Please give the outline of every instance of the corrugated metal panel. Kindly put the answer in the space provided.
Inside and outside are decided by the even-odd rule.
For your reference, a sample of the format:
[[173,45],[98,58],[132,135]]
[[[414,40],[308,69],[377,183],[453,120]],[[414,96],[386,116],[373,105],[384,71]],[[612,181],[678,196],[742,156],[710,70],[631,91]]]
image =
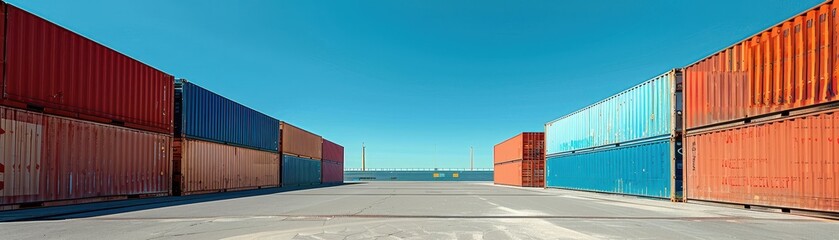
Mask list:
[[506,140],[505,141],[494,146],[494,163],[500,163],[518,160],[539,160],[544,159],[544,133],[540,132],[525,132]]
[[5,63],[5,83],[1,103],[8,106],[41,108],[48,113],[101,122],[123,124],[128,127],[165,133],[172,133],[173,118],[172,111],[173,77],[169,75],[16,7],[8,5],[6,14]]
[[175,82],[176,92],[175,98],[176,106],[176,136],[185,136],[189,138],[193,138],[251,148],[279,152],[279,121],[271,117],[254,110],[185,80],[179,79]]
[[494,183],[498,184],[518,186],[522,186],[522,161],[514,161],[512,162],[498,163],[494,164],[493,177]]
[[322,159],[327,160],[334,161],[342,163],[344,162],[344,147],[323,138],[322,149]]
[[171,183],[171,136],[160,134],[42,114],[22,110],[0,107],[0,205],[33,203],[34,202],[149,194],[169,194]]
[[836,36],[839,29],[836,25],[839,21],[836,12],[837,3],[827,2],[755,35],[689,66],[685,69],[687,85],[686,102],[686,128],[698,128],[720,124],[741,122],[745,119],[839,100],[837,96],[839,72],[835,70],[837,61],[831,57],[831,51],[836,51],[839,40]]
[[282,133],[281,148],[282,148],[281,152],[287,154],[291,154],[319,160],[322,158],[322,146],[323,140],[321,136],[309,132],[300,128],[294,126],[286,122],[282,122],[281,127]]
[[280,185],[279,173],[280,169],[279,154],[274,152],[269,152],[191,139],[176,138],[173,147],[173,169],[174,187],[173,192],[177,195],[237,190],[276,186]]
[[314,185],[321,183],[321,175],[322,165],[321,161],[282,154],[282,185],[285,186]]
[[647,81],[606,99],[546,124],[546,146],[548,155],[585,149],[638,140],[667,136],[671,135],[674,127],[671,122],[674,111],[674,102],[673,97],[680,75],[679,70],[674,70]]
[[343,162],[332,161],[328,160],[322,160],[322,183],[342,183],[344,179],[344,166]]
[[834,212],[839,212],[839,109],[831,112],[804,116],[798,116],[770,122],[709,132],[690,133],[686,138],[686,159],[685,170],[687,179],[686,186],[688,199],[704,200],[744,204]]
[[672,193],[671,182],[670,140],[659,140],[650,142],[644,142],[626,146],[558,156],[548,157],[546,169],[546,186],[550,187],[634,195],[664,198],[670,198]]

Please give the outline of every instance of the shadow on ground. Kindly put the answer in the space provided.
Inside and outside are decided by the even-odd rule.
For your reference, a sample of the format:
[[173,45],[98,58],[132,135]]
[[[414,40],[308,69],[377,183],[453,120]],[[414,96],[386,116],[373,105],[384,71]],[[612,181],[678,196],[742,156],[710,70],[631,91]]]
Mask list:
[[320,185],[288,187],[279,187],[250,190],[182,196],[174,196],[133,199],[100,202],[61,206],[55,206],[13,210],[0,212],[0,222],[15,222],[30,221],[59,220],[92,217],[167,207],[247,197],[265,195],[310,189],[336,187],[345,185],[364,184],[363,182],[355,182],[351,183]]

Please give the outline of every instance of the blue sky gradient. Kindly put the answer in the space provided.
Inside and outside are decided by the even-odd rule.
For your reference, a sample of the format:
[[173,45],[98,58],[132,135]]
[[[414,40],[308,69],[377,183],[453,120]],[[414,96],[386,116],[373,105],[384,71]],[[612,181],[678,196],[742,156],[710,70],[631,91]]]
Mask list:
[[11,0],[6,1],[68,28],[180,78],[185,78],[265,113],[317,133],[346,147],[346,167],[360,167],[361,142],[367,144],[369,168],[439,167],[444,168],[464,168],[469,166],[469,146],[475,146],[475,167],[492,168],[492,146],[522,131],[542,131],[545,123],[676,67],[684,66],[822,2],[818,0],[595,1],[459,1],[430,0],[390,1],[228,1],[112,1],[108,0],[50,1]]

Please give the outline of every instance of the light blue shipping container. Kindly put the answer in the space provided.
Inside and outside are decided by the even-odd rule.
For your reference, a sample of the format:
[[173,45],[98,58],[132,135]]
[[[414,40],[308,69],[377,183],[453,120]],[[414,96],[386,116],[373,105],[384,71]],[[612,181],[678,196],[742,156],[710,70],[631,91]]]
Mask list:
[[175,137],[184,137],[274,152],[278,152],[279,144],[279,121],[269,116],[210,91],[195,84],[179,78],[175,83]]
[[282,171],[282,186],[291,186],[314,185],[321,184],[321,179],[322,163],[320,160],[316,160],[283,154],[281,167]]
[[643,196],[661,198],[671,198],[672,191],[671,180],[671,172],[672,164],[669,138],[657,141],[638,143],[625,146],[609,148],[550,157],[546,161],[546,186],[552,188],[559,188]]
[[678,100],[674,97],[677,85],[681,84],[681,73],[677,69],[651,79],[622,92],[550,122],[545,125],[546,139],[546,151],[547,155],[562,153],[630,142],[647,140],[664,136],[670,136],[676,126],[681,124],[673,121],[677,103],[682,101],[680,96]]

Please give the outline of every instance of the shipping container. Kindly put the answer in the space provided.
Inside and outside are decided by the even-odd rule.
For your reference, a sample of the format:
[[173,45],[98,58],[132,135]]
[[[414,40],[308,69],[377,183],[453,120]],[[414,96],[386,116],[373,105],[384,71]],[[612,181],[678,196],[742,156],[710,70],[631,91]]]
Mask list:
[[546,151],[548,155],[614,145],[636,141],[641,141],[671,136],[681,123],[674,122],[673,114],[679,114],[681,109],[681,71],[677,69],[656,77],[617,94],[546,124]]
[[502,142],[494,146],[494,163],[500,163],[519,160],[544,160],[544,133],[540,132],[524,132]]
[[790,110],[812,107],[831,103],[837,100],[839,69],[835,68],[839,58],[835,52],[839,52],[839,32],[836,10],[839,3],[829,1],[793,17],[687,66],[685,70],[686,84],[685,122],[687,130],[714,127],[724,127],[748,123],[751,119],[774,115],[785,116]]
[[519,160],[494,164],[494,182],[497,184],[527,187],[544,187],[544,161],[540,160]]
[[173,145],[173,194],[178,195],[184,195],[214,192],[219,192],[270,187],[276,187],[280,185],[280,161],[278,153],[258,150],[192,139],[175,138]]
[[305,158],[283,154],[282,157],[282,186],[289,186],[316,185],[321,184],[321,172],[322,164],[320,160]]
[[322,159],[327,160],[334,161],[342,163],[344,162],[344,147],[328,140],[323,139],[322,144]]
[[826,112],[814,113],[723,129],[689,132],[685,140],[687,150],[685,154],[686,195],[689,200],[700,200],[750,205],[832,212],[839,212],[839,110],[835,109]]
[[184,79],[178,79],[175,83],[175,136],[215,142],[256,149],[279,152],[279,121],[273,118],[199,86]]
[[40,206],[124,198],[128,197],[169,194],[171,183],[171,145],[172,137],[168,135],[85,121],[4,107],[0,107],[0,209],[12,209],[20,207]]
[[14,6],[5,4],[5,57],[3,93],[0,97],[0,104],[13,107],[45,112],[51,114],[125,126],[132,128],[171,134],[173,126],[172,106],[173,80],[172,76],[57,25]]
[[546,165],[546,187],[602,192],[662,198],[669,198],[677,193],[671,188],[671,171],[672,167],[670,141],[667,139],[632,144],[624,146],[593,150],[557,156],[548,156]]
[[323,141],[322,137],[292,125],[286,122],[281,122],[281,152],[285,154],[293,155],[319,160],[322,158],[322,147]]
[[329,183],[333,184],[338,183],[343,183],[344,177],[344,163],[342,162],[327,160],[323,159],[322,162],[322,183]]

